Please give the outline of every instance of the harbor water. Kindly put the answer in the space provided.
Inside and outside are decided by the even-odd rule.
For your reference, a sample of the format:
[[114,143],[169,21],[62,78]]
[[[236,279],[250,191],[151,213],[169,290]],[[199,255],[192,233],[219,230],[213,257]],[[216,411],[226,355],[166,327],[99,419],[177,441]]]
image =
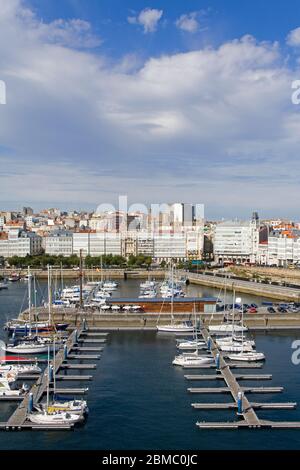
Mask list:
[[[196,421],[232,421],[237,419],[233,411],[206,411],[194,410],[191,406],[191,402],[231,402],[231,395],[192,395],[187,392],[188,386],[223,387],[222,381],[214,382],[189,382],[184,378],[185,374],[200,374],[200,370],[184,371],[171,365],[176,352],[174,337],[150,331],[120,332],[110,333],[102,357],[93,373],[93,381],[87,383],[90,389],[87,397],[90,413],[85,425],[72,431],[48,432],[43,431],[1,432],[0,449],[26,449],[47,450],[54,449],[119,450],[144,449],[148,450],[173,449],[193,450],[212,449],[298,449],[300,445],[300,430],[200,430],[195,426]],[[243,385],[285,386],[283,394],[248,395],[252,402],[300,402],[300,366],[292,365],[292,342],[300,339],[300,332],[294,332],[258,333],[254,335],[258,351],[264,352],[267,359],[262,369],[252,373],[274,374],[272,382],[251,382],[243,381]],[[7,319],[17,317],[23,302],[26,307],[26,283],[10,284],[9,289],[0,292],[0,327]],[[260,418],[281,421],[300,421],[300,407],[294,410],[257,412]],[[121,281],[117,296],[131,297],[138,295],[138,280]],[[198,286],[189,286],[189,295],[219,295],[215,290]],[[0,403],[0,421],[5,421],[15,408],[16,404]],[[247,296],[243,301],[259,303],[263,299]],[[39,294],[40,301],[45,294],[46,287],[42,282]]]

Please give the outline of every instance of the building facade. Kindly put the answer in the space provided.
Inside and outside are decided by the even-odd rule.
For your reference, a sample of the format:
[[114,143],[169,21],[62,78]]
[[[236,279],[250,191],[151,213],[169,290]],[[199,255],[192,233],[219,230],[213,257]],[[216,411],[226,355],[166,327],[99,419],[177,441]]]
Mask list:
[[73,235],[71,232],[58,230],[50,233],[49,236],[43,237],[43,246],[46,254],[57,256],[63,256],[67,257],[73,255]]
[[17,230],[12,230],[7,233],[3,233],[0,239],[0,257],[7,258],[15,256],[22,257],[29,255],[36,255],[41,253],[42,249],[42,238],[34,233],[21,231]]
[[214,240],[214,249],[215,261],[221,264],[225,263],[240,264],[255,264],[257,260],[259,240],[259,231],[255,220],[248,221],[250,222],[229,221],[218,224],[215,229]]

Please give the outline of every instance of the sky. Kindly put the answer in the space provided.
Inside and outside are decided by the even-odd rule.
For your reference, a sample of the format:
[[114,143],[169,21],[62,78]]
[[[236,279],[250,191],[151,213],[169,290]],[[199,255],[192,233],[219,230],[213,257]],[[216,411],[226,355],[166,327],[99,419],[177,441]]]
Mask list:
[[6,105],[0,104],[0,209],[12,209],[30,205],[36,209],[53,206],[63,209],[96,209],[100,203],[117,204],[118,195],[128,195],[129,204],[183,202],[205,205],[206,216],[210,218],[248,218],[255,209],[264,217],[290,217],[299,220],[300,180],[300,106],[292,103],[292,82],[300,79],[300,3],[296,0],[271,2],[230,0],[164,0],[160,1],[128,0],[0,0],[0,80],[6,84]]

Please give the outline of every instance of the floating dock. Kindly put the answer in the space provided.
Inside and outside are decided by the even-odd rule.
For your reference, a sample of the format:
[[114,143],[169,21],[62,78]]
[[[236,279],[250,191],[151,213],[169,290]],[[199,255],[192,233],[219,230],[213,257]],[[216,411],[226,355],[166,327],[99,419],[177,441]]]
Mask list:
[[235,364],[231,362],[227,363],[222,353],[206,328],[202,326],[201,333],[206,344],[215,361],[215,365],[209,365],[208,368],[217,370],[215,374],[207,375],[185,375],[185,379],[191,381],[204,381],[221,380],[225,382],[226,387],[217,387],[213,388],[199,387],[192,387],[187,390],[193,394],[220,394],[227,393],[232,395],[233,402],[225,403],[192,403],[191,405],[194,409],[201,410],[233,410],[237,412],[238,420],[230,422],[203,422],[199,421],[195,424],[201,429],[237,429],[242,428],[259,429],[263,428],[278,429],[300,429],[300,422],[286,421],[281,422],[264,420],[260,419],[255,410],[290,410],[296,408],[297,403],[292,402],[284,403],[258,403],[249,401],[247,396],[249,393],[266,394],[281,393],[284,387],[246,387],[240,386],[239,381],[244,380],[271,380],[273,375],[267,374],[234,374],[231,370],[235,368],[244,369],[255,366],[262,367],[262,364]]
[[[56,353],[55,357],[51,362],[54,372],[56,381],[88,381],[92,380],[92,375],[68,375],[65,371],[77,369],[81,370],[96,369],[96,364],[68,363],[69,359],[87,360],[100,358],[100,356],[80,354],[80,352],[86,349],[77,345],[85,341],[85,336],[107,336],[103,333],[97,333],[96,329],[90,332],[86,329],[85,322],[84,323],[82,327],[71,332],[63,349],[61,349]],[[73,425],[66,424],[42,425],[32,423],[28,420],[28,416],[30,408],[30,400],[32,400],[34,406],[39,404],[47,390],[48,384],[48,367],[46,367],[43,373],[38,376],[34,375],[27,375],[27,380],[35,380],[28,393],[22,397],[14,397],[21,402],[6,423],[0,423],[0,430],[23,430],[27,429],[36,430],[67,430],[72,429]],[[49,392],[67,395],[69,394],[73,396],[85,394],[89,391],[87,387],[77,388],[62,388],[54,387],[53,380],[50,384]],[[72,350],[78,352],[79,354],[72,354]],[[94,340],[103,344],[103,340]],[[19,379],[26,379],[26,374]],[[58,373],[65,370],[64,374]],[[104,348],[96,348],[99,350]]]

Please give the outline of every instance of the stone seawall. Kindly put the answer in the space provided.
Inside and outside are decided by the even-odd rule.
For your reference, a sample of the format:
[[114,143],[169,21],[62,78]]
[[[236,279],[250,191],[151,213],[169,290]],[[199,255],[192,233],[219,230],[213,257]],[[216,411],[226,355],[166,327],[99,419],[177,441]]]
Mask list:
[[[171,314],[163,313],[164,314],[157,313],[99,313],[69,309],[56,309],[53,312],[53,319],[55,323],[64,322],[70,323],[71,326],[77,326],[81,324],[84,318],[87,322],[88,326],[106,329],[155,329],[157,324],[167,324],[171,322]],[[300,313],[286,314],[281,314],[277,313],[273,314],[268,313],[266,309],[256,314],[246,314],[244,317],[244,324],[248,326],[250,330],[277,330],[300,329]],[[210,324],[214,325],[222,323],[223,319],[223,314],[218,313],[216,314],[201,314],[201,321],[207,326]],[[193,320],[193,313],[174,313],[175,322],[179,322],[189,320]],[[39,309],[38,320],[48,320],[48,314],[45,309]],[[28,312],[23,312],[19,317],[23,319],[28,318]]]

